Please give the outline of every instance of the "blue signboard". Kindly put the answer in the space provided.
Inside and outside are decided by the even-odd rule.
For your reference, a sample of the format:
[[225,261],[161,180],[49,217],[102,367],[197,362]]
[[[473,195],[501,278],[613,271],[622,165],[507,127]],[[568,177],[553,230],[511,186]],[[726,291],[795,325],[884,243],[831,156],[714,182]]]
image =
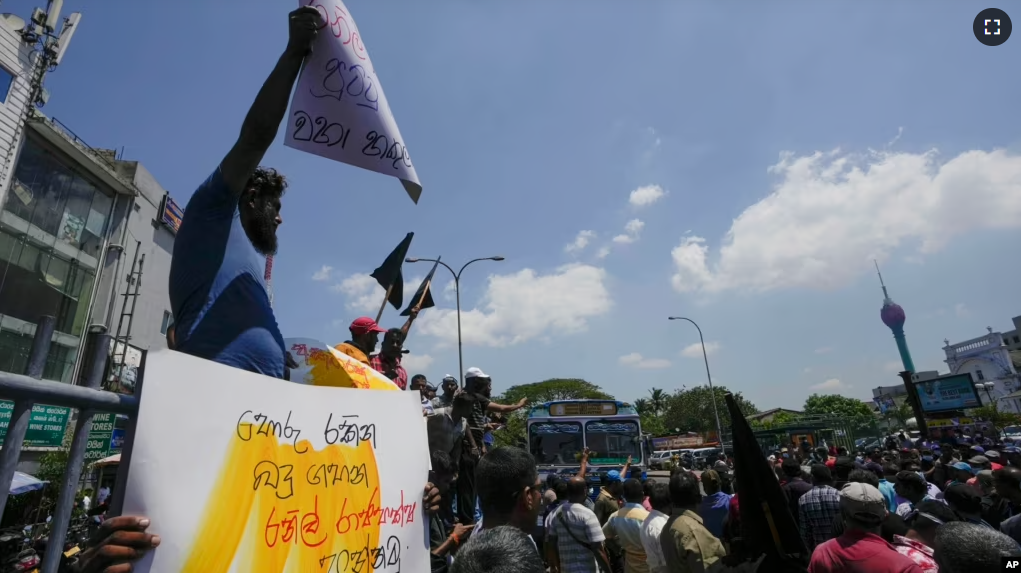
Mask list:
[[164,196],[163,209],[161,216],[161,222],[169,228],[175,234],[179,229],[183,216],[183,211],[169,195]]
[[926,413],[960,410],[980,407],[981,403],[976,392],[970,373],[942,377],[929,381],[920,382],[915,385],[922,409]]

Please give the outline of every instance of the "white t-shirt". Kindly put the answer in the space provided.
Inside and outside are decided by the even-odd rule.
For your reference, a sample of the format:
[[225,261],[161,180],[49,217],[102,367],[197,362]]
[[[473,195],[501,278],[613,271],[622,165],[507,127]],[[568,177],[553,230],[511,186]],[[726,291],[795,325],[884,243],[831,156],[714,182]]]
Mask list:
[[97,504],[102,505],[110,495],[110,489],[107,487],[103,487],[99,489],[97,500]]
[[669,517],[665,514],[656,510],[652,510],[642,524],[640,530],[640,535],[641,541],[646,553],[647,563],[652,572],[666,572],[666,563],[660,542],[660,535]]

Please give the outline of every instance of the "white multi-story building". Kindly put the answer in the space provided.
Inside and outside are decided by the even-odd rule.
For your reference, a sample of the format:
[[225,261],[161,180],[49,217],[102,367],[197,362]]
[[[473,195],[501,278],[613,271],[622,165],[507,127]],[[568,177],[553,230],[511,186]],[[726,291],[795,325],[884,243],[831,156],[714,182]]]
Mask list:
[[[1005,398],[1021,389],[1021,381],[1012,359],[1010,347],[1003,342],[1010,341],[1016,336],[1017,330],[1007,333],[995,332],[991,327],[987,327],[988,333],[983,336],[953,344],[946,340],[944,350],[950,374],[970,373],[979,388],[979,393],[983,402],[996,401],[1000,409],[1013,412],[1021,412],[1021,403],[1015,398]],[[1015,326],[1021,318],[1014,318]]]

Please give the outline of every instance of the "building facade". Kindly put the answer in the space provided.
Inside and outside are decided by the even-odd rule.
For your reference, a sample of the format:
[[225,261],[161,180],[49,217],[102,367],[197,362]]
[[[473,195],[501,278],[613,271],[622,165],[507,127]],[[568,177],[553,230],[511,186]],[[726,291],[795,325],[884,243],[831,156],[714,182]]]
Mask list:
[[[7,19],[0,17],[0,248],[0,370],[23,374],[38,320],[42,316],[55,316],[56,327],[43,375],[46,379],[76,384],[81,382],[88,333],[104,330],[129,345],[111,345],[113,366],[105,384],[120,392],[132,392],[134,377],[124,375],[137,365],[141,350],[166,348],[165,332],[171,320],[168,291],[169,269],[180,212],[159,183],[140,162],[123,160],[112,150],[94,148],[59,121],[45,117],[36,107],[42,92],[38,45]],[[32,453],[60,447],[58,433],[26,447],[25,471],[32,472]],[[67,412],[62,424],[66,425],[74,416]],[[4,419],[6,403],[0,406],[0,419]],[[6,420],[0,420],[0,431],[6,432]]]

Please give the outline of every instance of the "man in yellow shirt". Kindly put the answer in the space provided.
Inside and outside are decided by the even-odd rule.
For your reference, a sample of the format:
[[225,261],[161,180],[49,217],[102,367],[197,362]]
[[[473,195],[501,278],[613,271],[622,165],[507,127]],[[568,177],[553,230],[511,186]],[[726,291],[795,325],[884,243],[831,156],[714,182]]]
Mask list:
[[349,327],[351,339],[335,346],[336,350],[366,365],[371,366],[369,356],[374,351],[379,340],[379,333],[386,333],[386,329],[382,328],[372,319],[368,317],[361,317],[354,320]]

